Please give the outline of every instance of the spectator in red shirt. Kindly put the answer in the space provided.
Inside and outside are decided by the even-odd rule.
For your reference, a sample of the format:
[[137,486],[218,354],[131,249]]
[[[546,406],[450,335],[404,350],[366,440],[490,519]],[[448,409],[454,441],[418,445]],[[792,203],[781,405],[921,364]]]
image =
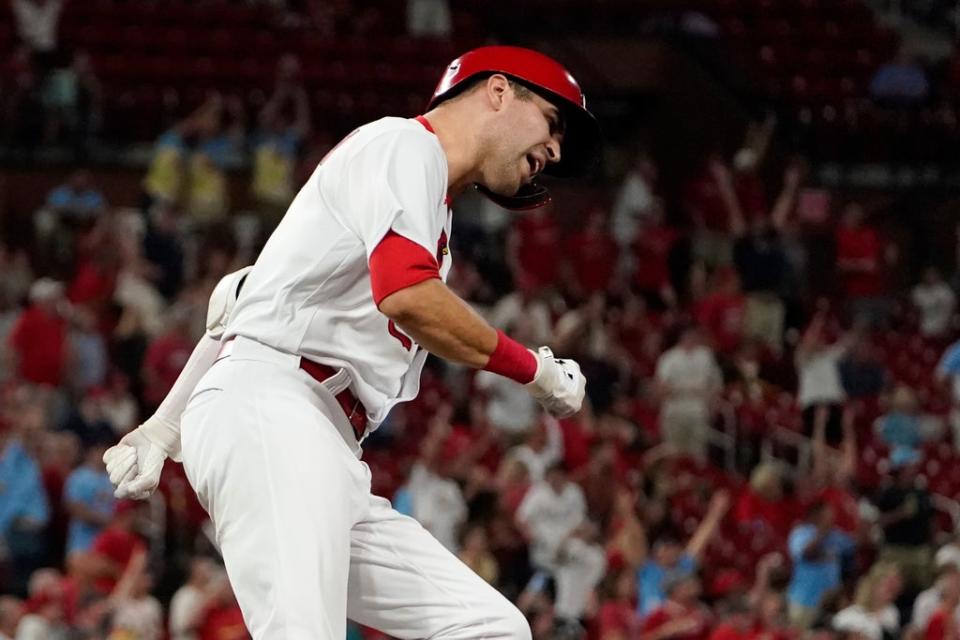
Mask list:
[[874,326],[884,324],[889,312],[889,302],[885,297],[887,292],[883,266],[892,264],[897,257],[893,246],[886,246],[877,229],[863,221],[865,216],[862,206],[853,201],[844,208],[840,224],[835,233],[837,274],[839,278],[842,293],[849,302],[853,318],[867,320]]
[[20,377],[29,382],[57,387],[62,384],[66,368],[67,352],[67,322],[63,315],[64,300],[62,283],[42,277],[30,287],[30,304],[17,319],[9,337],[9,344],[17,362],[16,370]]
[[451,429],[441,448],[441,457],[444,463],[446,473],[458,481],[466,483],[480,471],[485,476],[494,474],[497,470],[503,455],[503,447],[502,436],[484,414],[484,402],[478,399],[472,399],[466,406],[462,406],[452,416]]
[[960,640],[960,627],[958,627],[956,613],[960,604],[960,583],[956,580],[945,580],[940,582],[940,604],[930,619],[922,636],[922,640]]
[[680,236],[679,230],[666,223],[663,203],[658,198],[645,218],[633,244],[632,284],[638,293],[643,297],[653,310],[660,310],[677,306],[677,294],[672,283],[670,262],[671,254]]
[[727,163],[719,153],[713,153],[708,158],[699,174],[687,184],[684,191],[686,208],[694,226],[694,254],[710,268],[730,263],[732,250],[732,239],[729,233],[729,211],[732,206],[739,206],[733,175]]
[[603,601],[596,617],[596,640],[629,640],[636,637],[639,629],[639,622],[636,612],[636,580],[633,571],[629,569],[623,569],[609,573],[601,587]]
[[75,274],[69,285],[68,296],[72,303],[88,305],[99,313],[108,305],[113,295],[116,285],[116,271],[115,258],[112,253],[113,248],[105,245],[102,249],[107,254],[98,254],[89,258],[81,260],[75,270]]
[[134,531],[141,503],[130,500],[123,500],[116,503],[113,521],[94,539],[91,553],[88,558],[91,570],[97,577],[95,583],[97,590],[106,595],[111,592],[130,561],[136,553],[145,550],[144,542]]
[[714,278],[713,293],[709,294],[698,301],[695,308],[695,320],[706,330],[716,351],[725,354],[732,354],[740,345],[743,338],[746,303],[746,299],[741,290],[739,277],[734,269],[727,267],[716,270]]
[[144,400],[148,408],[152,411],[160,404],[172,387],[191,354],[196,341],[190,335],[190,310],[184,306],[175,305],[169,312],[169,329],[152,341],[145,355],[143,367],[144,389]]
[[250,637],[245,627],[241,611],[229,582],[225,575],[216,585],[212,585],[213,591],[212,595],[201,613],[197,636],[197,640],[244,640]]
[[754,616],[752,632],[748,637],[752,640],[794,640],[796,635],[788,626],[785,613],[786,611],[785,598],[782,592],[767,590],[753,597]]
[[764,463],[756,466],[751,475],[749,486],[741,493],[735,508],[735,519],[740,527],[755,533],[766,533],[782,540],[786,539],[797,519],[797,506],[791,498],[785,494],[779,466],[773,463]]
[[566,261],[565,266],[568,270],[568,281],[578,298],[585,298],[594,293],[604,292],[610,289],[617,268],[619,247],[607,229],[607,213],[602,207],[595,206],[588,212],[585,224],[570,236],[566,242]]
[[733,188],[733,175],[722,155],[718,150],[708,156],[696,175],[685,184],[684,191],[686,208],[698,232],[705,230],[725,234],[729,231],[727,208],[723,186],[728,182]]
[[750,640],[754,637],[749,604],[743,598],[733,598],[727,601],[720,603],[719,608],[721,612],[720,618],[723,622],[715,627],[713,631],[709,636],[709,640]]
[[517,218],[510,230],[507,241],[507,259],[512,271],[517,287],[526,290],[536,290],[556,285],[559,278],[560,246],[560,234],[551,206],[537,208],[527,215]]
[[606,524],[613,515],[615,495],[614,489],[616,474],[616,464],[617,451],[613,441],[597,441],[590,448],[589,462],[573,476],[584,490],[589,516],[593,521]]
[[701,589],[700,579],[693,575],[672,576],[666,580],[665,589],[668,599],[644,620],[638,640],[706,640],[710,632],[711,616],[709,611],[699,600]]

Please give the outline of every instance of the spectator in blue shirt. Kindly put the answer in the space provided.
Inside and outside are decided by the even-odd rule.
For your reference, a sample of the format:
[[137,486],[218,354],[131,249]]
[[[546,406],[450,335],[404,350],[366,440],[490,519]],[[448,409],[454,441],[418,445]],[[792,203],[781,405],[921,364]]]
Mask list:
[[91,223],[105,211],[107,203],[102,193],[93,186],[90,172],[83,170],[78,170],[72,174],[66,183],[56,188],[47,196],[47,207],[57,214],[65,222],[73,225]]
[[808,509],[806,521],[796,526],[790,534],[788,542],[789,553],[794,567],[787,593],[791,623],[798,628],[807,629],[816,618],[824,596],[841,586],[842,567],[845,558],[852,556],[854,544],[851,538],[834,526],[834,516],[828,503],[818,501]]
[[[50,510],[38,464],[29,454],[16,435],[0,426],[0,534],[9,552],[13,573],[7,585],[13,592],[22,591],[31,572],[43,563],[45,551],[45,537],[41,534],[50,517]],[[30,410],[42,411],[38,406]]]
[[954,443],[960,443],[960,340],[948,347],[937,366],[935,373],[936,380],[943,386],[949,389],[953,407],[950,418],[950,423],[953,430]]
[[922,443],[922,435],[919,416],[917,412],[917,401],[915,395],[911,389],[905,385],[899,385],[894,389],[890,402],[890,411],[876,420],[874,429],[881,441],[890,447],[893,454],[906,457],[919,456],[919,449]]
[[83,464],[71,473],[67,478],[64,489],[64,498],[70,517],[70,522],[67,541],[67,555],[89,551],[95,537],[111,520],[114,509],[113,487],[106,472],[102,457],[109,444],[101,439],[87,449]]
[[39,467],[26,451],[19,439],[8,433],[0,433],[0,501],[0,533],[5,537],[17,528],[25,528],[39,530],[47,523],[49,516],[49,508],[43,485]]
[[893,106],[919,104],[927,100],[929,96],[929,83],[924,69],[913,55],[902,47],[894,60],[880,66],[871,80],[870,87],[870,94],[876,101]]
[[666,582],[695,574],[701,556],[717,529],[730,504],[730,498],[727,492],[722,491],[715,494],[710,503],[707,514],[685,547],[676,539],[665,536],[660,537],[653,545],[651,551],[641,563],[637,573],[639,592],[638,612],[641,617],[647,616],[667,599],[664,587]]

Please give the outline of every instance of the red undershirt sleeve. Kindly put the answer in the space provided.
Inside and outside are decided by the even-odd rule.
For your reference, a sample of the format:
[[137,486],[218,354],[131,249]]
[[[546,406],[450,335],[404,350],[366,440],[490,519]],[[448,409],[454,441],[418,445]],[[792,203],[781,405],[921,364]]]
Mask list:
[[395,232],[391,229],[374,249],[369,258],[369,265],[373,298],[378,307],[383,299],[395,292],[432,278],[440,279],[439,268],[436,259],[429,251],[419,244]]

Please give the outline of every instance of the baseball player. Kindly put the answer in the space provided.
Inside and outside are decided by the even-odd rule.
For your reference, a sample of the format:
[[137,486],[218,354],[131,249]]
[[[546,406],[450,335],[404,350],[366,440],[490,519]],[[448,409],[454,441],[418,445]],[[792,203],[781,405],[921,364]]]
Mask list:
[[397,403],[415,398],[427,353],[511,378],[528,390],[551,415],[562,417],[580,410],[586,382],[575,362],[556,358],[545,346],[533,352],[490,326],[444,284],[453,260],[449,248],[452,198],[472,185],[509,210],[533,209],[549,201],[549,193],[535,181],[541,172],[566,177],[584,173],[597,160],[601,133],[574,78],[556,61],[537,52],[515,47],[484,47],[465,54],[447,66],[424,115],[414,119],[384,118],[356,129],[328,154],[304,185],[250,271],[225,285],[227,304],[214,303],[210,327],[226,326],[204,338],[181,377],[191,394],[178,420],[173,417],[182,402],[171,402],[107,454],[111,476],[125,495],[144,496],[152,490],[165,456],[181,458],[189,481],[211,517],[226,567],[250,633],[257,639],[343,640],[347,618],[400,638],[465,639],[530,639],[530,629],[521,613],[410,518],[398,514],[385,499],[371,495],[369,469],[360,459],[360,444]]

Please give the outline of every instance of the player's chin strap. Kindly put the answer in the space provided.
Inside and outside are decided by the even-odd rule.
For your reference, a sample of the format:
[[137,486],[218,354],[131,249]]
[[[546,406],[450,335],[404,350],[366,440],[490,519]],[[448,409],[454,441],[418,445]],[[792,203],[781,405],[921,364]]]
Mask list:
[[522,186],[518,192],[512,196],[507,196],[495,193],[483,185],[475,184],[476,189],[499,206],[507,210],[521,212],[528,211],[547,205],[552,199],[548,190],[537,183],[533,182]]

